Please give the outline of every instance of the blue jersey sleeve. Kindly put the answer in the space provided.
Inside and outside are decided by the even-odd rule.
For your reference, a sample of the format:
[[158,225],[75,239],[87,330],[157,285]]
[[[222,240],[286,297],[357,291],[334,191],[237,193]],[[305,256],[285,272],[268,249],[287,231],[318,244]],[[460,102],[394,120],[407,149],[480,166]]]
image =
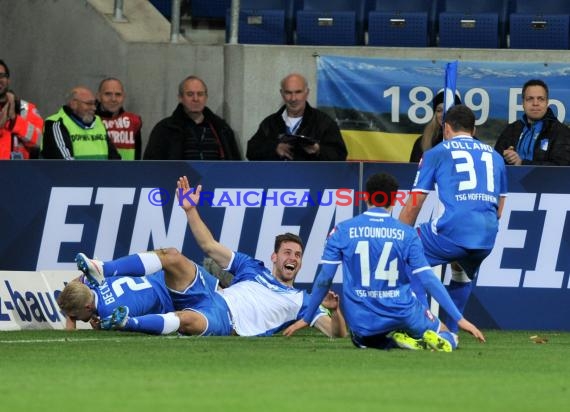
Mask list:
[[437,168],[438,159],[435,151],[429,150],[431,151],[425,152],[419,164],[413,186],[413,190],[424,192],[428,192],[435,189],[435,184],[436,180],[435,175]]
[[319,273],[314,281],[307,310],[303,318],[306,323],[310,324],[317,314],[319,307],[329,290],[333,280],[338,265],[332,264],[323,264]]
[[336,226],[328,237],[321,261],[321,269],[315,279],[313,285],[309,302],[308,307],[303,320],[309,324],[311,323],[317,313],[319,306],[330,289],[335,274],[338,266],[342,261],[342,252],[339,244],[343,238],[340,234],[339,230]]
[[240,252],[234,252],[229,266],[228,271],[235,275],[232,280],[232,284],[245,280],[255,280],[256,277],[263,274],[265,277],[272,278],[270,271],[265,267],[263,262],[253,258],[250,256]]
[[444,287],[433,271],[431,270],[420,271],[417,275],[422,284],[430,295],[432,295],[441,306],[449,315],[453,320],[458,321],[462,318],[461,314]]
[[426,259],[422,243],[416,231],[413,229],[407,231],[407,237],[409,240],[407,254],[407,264],[412,272],[416,273],[423,270],[431,269],[431,267]]

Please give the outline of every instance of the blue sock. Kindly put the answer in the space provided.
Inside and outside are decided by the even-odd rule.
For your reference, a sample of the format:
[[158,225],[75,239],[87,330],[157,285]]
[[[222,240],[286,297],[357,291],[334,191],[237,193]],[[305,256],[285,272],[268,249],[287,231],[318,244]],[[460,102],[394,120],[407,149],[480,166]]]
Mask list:
[[103,271],[105,277],[114,276],[142,276],[154,273],[162,269],[162,266],[158,257],[155,253],[149,252],[145,252],[126,256],[110,261],[103,262]]
[[441,331],[440,333],[439,331],[440,338],[441,337],[450,342],[452,346],[453,349],[455,350],[457,346],[457,342],[456,342],[455,338],[451,332],[447,331]]
[[[452,280],[447,288],[450,296],[452,300],[455,304],[461,313],[463,314],[465,308],[472,290],[472,282],[459,282]],[[448,316],[445,322],[450,331],[457,334],[459,328],[456,322],[449,317]]]
[[427,299],[427,294],[425,290],[425,289],[420,281],[416,276],[412,275],[411,277],[410,275],[410,286],[413,292],[416,296],[419,301],[427,308],[429,308],[429,305]]
[[179,318],[173,313],[172,312],[165,314],[153,314],[136,317],[128,318],[126,325],[122,330],[128,331],[139,332],[150,334],[168,334],[178,330],[180,323]]

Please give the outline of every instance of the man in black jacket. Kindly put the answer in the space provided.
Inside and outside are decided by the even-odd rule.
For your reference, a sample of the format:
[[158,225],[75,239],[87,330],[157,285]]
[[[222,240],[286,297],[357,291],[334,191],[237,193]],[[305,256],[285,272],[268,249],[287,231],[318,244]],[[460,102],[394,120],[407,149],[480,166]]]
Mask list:
[[206,105],[208,96],[207,87],[203,80],[195,76],[189,76],[180,83],[178,93],[179,104],[171,116],[164,119],[157,123],[151,132],[149,140],[144,153],[143,159],[148,160],[241,160],[241,155],[235,139],[234,133],[230,127],[223,119],[212,112]]
[[328,115],[310,106],[307,100],[309,90],[306,79],[301,75],[294,73],[285,77],[281,82],[281,95],[285,104],[280,109],[263,120],[254,136],[248,141],[247,150],[247,159],[252,160],[298,160],[313,161],[317,160],[332,161],[345,161],[347,156],[347,150],[338,126]]
[[507,165],[556,165],[561,166],[570,165],[570,129],[559,121],[548,106],[548,87],[542,80],[532,79],[525,83],[522,90],[522,95],[524,114],[522,118],[508,125],[498,138],[495,148],[503,157]]

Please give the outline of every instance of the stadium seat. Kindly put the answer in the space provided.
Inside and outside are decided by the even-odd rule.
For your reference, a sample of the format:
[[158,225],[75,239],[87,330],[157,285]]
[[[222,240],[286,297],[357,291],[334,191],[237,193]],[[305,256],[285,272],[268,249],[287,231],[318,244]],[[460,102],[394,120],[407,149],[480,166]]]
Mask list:
[[368,45],[373,46],[418,47],[434,46],[436,42],[436,23],[438,0],[409,0],[397,2],[390,0],[373,0],[368,15]]
[[[238,33],[238,42],[250,44],[293,44],[293,32],[294,0],[241,0],[240,5]],[[226,18],[226,39],[229,40],[231,25],[231,10],[228,8]]]
[[439,15],[439,47],[475,48],[503,48],[507,46],[507,40],[506,32],[508,16],[508,8],[509,0],[444,0],[443,8]]
[[570,23],[570,2],[558,0],[542,0],[538,1],[514,0],[514,11],[510,16],[510,48],[519,49],[569,49],[570,45],[570,35],[569,31]]
[[328,45],[347,46],[364,44],[364,22],[366,11],[367,0],[304,0],[302,8],[296,12],[296,44],[303,45]]
[[227,9],[231,7],[231,0],[191,0],[191,15],[192,19],[218,19],[223,21],[225,18]]

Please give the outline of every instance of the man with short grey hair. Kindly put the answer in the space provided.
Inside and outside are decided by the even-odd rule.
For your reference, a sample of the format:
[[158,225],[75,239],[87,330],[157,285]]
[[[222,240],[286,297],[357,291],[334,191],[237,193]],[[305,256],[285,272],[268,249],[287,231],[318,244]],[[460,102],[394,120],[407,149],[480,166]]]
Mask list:
[[151,132],[149,140],[143,156],[144,160],[241,160],[241,155],[232,129],[223,119],[215,114],[206,106],[208,98],[208,91],[205,82],[197,76],[192,75],[185,78],[178,87],[178,105],[170,117],[163,119],[157,123]]
[[281,87],[280,91],[284,104],[278,111],[265,118],[252,138],[248,141],[247,150],[247,159],[252,160],[273,160],[342,161],[346,160],[347,150],[338,125],[325,113],[313,107],[306,101],[310,92],[306,78],[299,74],[293,72],[281,80]]

